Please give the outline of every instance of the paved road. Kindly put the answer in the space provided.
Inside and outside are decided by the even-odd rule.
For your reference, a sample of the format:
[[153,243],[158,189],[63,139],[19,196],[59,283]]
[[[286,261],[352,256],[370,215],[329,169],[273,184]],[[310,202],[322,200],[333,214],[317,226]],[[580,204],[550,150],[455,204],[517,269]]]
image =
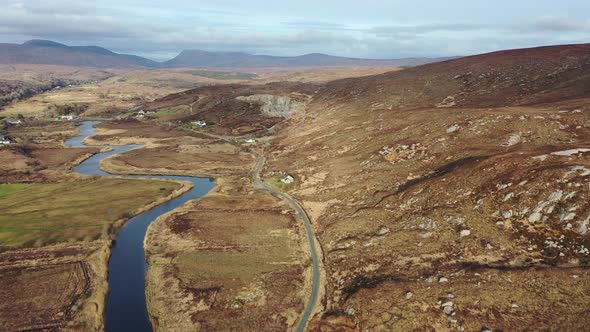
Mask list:
[[296,332],[304,332],[317,300],[320,284],[320,270],[318,257],[313,230],[309,218],[300,204],[287,194],[277,190],[264,183],[260,178],[260,173],[265,163],[265,157],[257,151],[251,150],[257,157],[257,163],[255,168],[252,173],[252,177],[254,182],[254,186],[256,187],[270,192],[285,199],[296,211],[302,220],[303,220],[309,244],[312,262],[312,288],[311,293],[302,316],[298,324]]
[[[248,149],[248,151],[254,154],[257,158],[257,163],[252,173],[252,178],[255,187],[272,193],[284,199],[295,209],[299,216],[303,221],[309,245],[312,263],[312,289],[307,304],[298,324],[296,332],[304,332],[311,316],[317,300],[320,286],[320,269],[317,249],[315,243],[315,236],[309,218],[300,204],[287,194],[271,187],[262,181],[260,177],[260,173],[266,161],[264,156],[259,152],[253,149]],[[196,132],[215,138],[224,140],[241,148],[243,148],[238,139],[245,137],[234,137],[218,135],[199,131]]]

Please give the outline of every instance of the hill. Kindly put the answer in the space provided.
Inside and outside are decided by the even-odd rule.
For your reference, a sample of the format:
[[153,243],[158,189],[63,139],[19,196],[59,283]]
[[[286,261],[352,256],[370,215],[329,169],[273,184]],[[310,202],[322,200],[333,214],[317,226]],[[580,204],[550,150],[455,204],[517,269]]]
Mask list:
[[[185,105],[193,117],[215,122],[205,129],[220,134],[248,133],[240,123],[257,116],[259,125],[271,110],[266,132],[257,128],[259,147],[267,159],[261,176],[270,182],[287,173],[295,179],[285,190],[307,211],[322,252],[323,280],[319,311],[308,329],[323,331],[436,331],[440,330],[477,331],[507,331],[527,329],[577,331],[590,324],[584,304],[590,302],[590,241],[588,230],[590,223],[590,44],[502,51],[436,63],[379,75],[339,80],[317,85],[282,86],[277,83],[262,87],[218,86],[213,94],[210,87],[197,89],[160,99],[149,107],[168,109]],[[289,114],[277,120],[285,109]]]
[[128,68],[151,67],[158,67],[158,63],[138,56],[123,54],[119,54],[97,46],[69,46],[51,41],[43,40],[32,40],[21,44],[0,44],[0,64],[43,64],[92,67],[105,68]]
[[[382,74],[342,79],[317,85],[313,98],[314,102],[309,105],[329,105],[331,109],[349,110],[356,113],[382,109],[387,110],[414,108],[429,108],[474,107],[479,108],[526,105],[553,102],[588,96],[590,92],[590,44],[553,46],[503,51],[449,60]],[[150,107],[171,107],[205,100],[218,99],[217,105],[231,96],[246,95],[269,94],[268,89],[279,95],[284,86],[279,83],[271,83],[261,87],[220,86],[215,88],[215,95],[210,95],[211,88],[205,87],[187,91],[155,101]],[[232,106],[214,111],[220,116],[228,116],[239,112],[245,101],[232,101]],[[300,94],[309,95],[309,88],[300,90]],[[293,93],[292,89],[285,89],[286,94]]]
[[330,83],[325,87],[322,96],[344,104],[351,104],[387,108],[396,108],[426,106],[435,106],[439,107],[460,106],[486,107],[508,105],[519,105],[553,101],[589,95],[590,91],[590,44],[551,46],[525,49],[502,51],[456,59],[363,78],[346,79]]
[[396,59],[383,60],[373,59],[363,59],[340,57],[317,53],[303,55],[290,57],[284,57],[264,55],[256,55],[238,52],[211,52],[199,50],[184,50],[178,56],[171,60],[164,62],[163,65],[167,67],[208,67],[231,68],[283,67],[304,67],[337,66],[414,66],[449,59],[447,58],[418,58]]
[[382,75],[336,81],[323,86],[302,114],[282,124],[270,150],[267,176],[284,170],[300,181],[291,193],[310,213],[323,249],[326,272],[327,307],[316,323],[319,330],[359,329],[384,330],[520,330],[526,327],[551,330],[577,330],[589,321],[576,321],[571,305],[556,305],[547,311],[546,302],[588,301],[588,285],[581,287],[574,278],[587,273],[589,240],[587,231],[590,209],[590,45],[571,45],[503,51],[421,66]]

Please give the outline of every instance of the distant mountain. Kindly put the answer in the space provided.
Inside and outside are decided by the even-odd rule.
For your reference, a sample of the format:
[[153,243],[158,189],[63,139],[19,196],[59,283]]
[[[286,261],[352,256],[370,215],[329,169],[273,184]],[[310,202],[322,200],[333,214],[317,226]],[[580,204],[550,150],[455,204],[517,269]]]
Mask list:
[[162,63],[154,61],[134,55],[120,54],[98,46],[70,46],[47,40],[31,40],[21,44],[0,43],[0,64],[44,64],[93,67],[102,68],[171,68],[188,67],[245,68],[278,67],[308,67],[331,66],[416,66],[446,60],[452,58],[414,58],[379,60],[375,59],[359,59],[333,56],[317,53],[288,57],[259,55],[237,52],[213,52],[198,50],[185,50],[173,59]]
[[154,61],[137,56],[115,53],[107,49],[96,46],[69,46],[51,41],[45,40],[32,40],[21,44],[0,44],[0,64],[44,64],[93,67],[106,68],[110,67],[117,68],[156,67],[160,65],[159,63]]
[[256,55],[238,52],[211,52],[199,50],[184,50],[178,56],[173,59],[163,63],[164,67],[208,67],[229,68],[282,67],[304,67],[327,66],[414,66],[451,59],[452,58],[414,58],[379,60],[380,59],[362,59],[333,56],[319,53],[308,54],[299,56],[285,57],[262,55]]

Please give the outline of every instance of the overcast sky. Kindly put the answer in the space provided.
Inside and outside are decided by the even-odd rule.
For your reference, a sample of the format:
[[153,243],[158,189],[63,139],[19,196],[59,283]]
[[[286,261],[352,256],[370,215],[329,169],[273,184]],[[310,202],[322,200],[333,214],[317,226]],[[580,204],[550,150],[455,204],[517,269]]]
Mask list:
[[374,58],[426,57],[465,55],[503,49],[555,44],[590,42],[590,0],[500,0],[490,1],[468,0],[230,0],[203,1],[199,0],[150,1],[128,0],[0,0],[0,42],[20,43],[33,38],[49,39],[72,45],[99,45],[118,52],[137,54],[158,60],[170,59],[183,49],[200,49],[216,51],[241,51],[260,54],[295,55],[317,52],[343,56]]

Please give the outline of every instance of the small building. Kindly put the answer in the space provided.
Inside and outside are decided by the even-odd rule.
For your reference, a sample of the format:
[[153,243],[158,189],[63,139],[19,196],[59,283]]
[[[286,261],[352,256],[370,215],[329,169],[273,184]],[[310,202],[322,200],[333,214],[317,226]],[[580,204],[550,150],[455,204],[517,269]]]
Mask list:
[[65,115],[60,117],[60,119],[63,121],[71,121],[75,119],[76,117],[73,115]]
[[294,178],[290,175],[287,174],[283,176],[280,181],[285,184],[290,184],[294,182]]
[[245,139],[245,143],[256,143],[256,140],[251,138],[246,140]]
[[0,145],[7,145],[15,143],[15,141],[11,138],[8,136],[0,135]]
[[145,114],[149,115],[152,114],[150,115],[156,114],[156,111],[152,110],[147,110],[146,112],[145,110]]
[[205,127],[207,126],[207,122],[203,120],[201,120],[197,121],[191,122],[192,125],[198,127]]
[[17,125],[22,124],[22,120],[19,119],[7,118],[3,120],[8,124],[13,125]]
[[136,114],[140,115],[144,115],[145,113],[145,111],[143,110],[141,110]]

